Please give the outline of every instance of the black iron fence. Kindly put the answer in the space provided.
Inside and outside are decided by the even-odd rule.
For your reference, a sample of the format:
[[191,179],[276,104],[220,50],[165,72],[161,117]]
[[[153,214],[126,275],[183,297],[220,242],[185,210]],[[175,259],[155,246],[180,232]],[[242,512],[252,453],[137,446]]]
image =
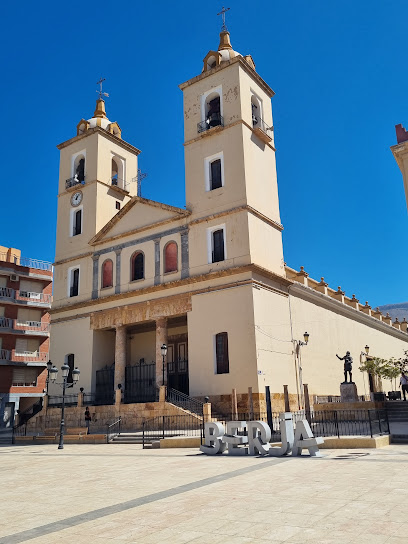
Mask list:
[[[304,411],[292,412],[293,420],[296,426],[297,421],[304,419],[308,420],[314,436],[329,437],[364,436],[368,436],[372,437],[390,434],[388,418],[386,410],[334,410],[332,411]],[[273,412],[272,417],[268,419],[268,414],[261,412],[251,414],[247,413],[229,414],[220,414],[212,413],[211,420],[225,424],[229,421],[247,421],[258,420],[266,422],[270,426],[272,434],[271,441],[276,442],[280,441],[279,413]]]
[[202,444],[203,435],[203,423],[202,418],[194,415],[177,415],[173,416],[160,416],[144,421],[142,425],[143,447],[155,440],[158,440],[170,437],[199,437]]
[[156,366],[155,362],[146,364],[142,362],[132,366],[126,366],[124,400],[125,403],[135,403],[154,402],[159,399],[157,398],[156,379]]
[[[58,395],[54,396],[49,395],[48,398],[48,407],[52,408],[53,407],[62,407],[63,397],[62,395]],[[78,400],[78,394],[68,394],[70,395],[65,395],[65,406],[77,406]]]
[[166,390],[166,401],[195,414],[202,416],[203,414],[203,402],[199,400],[193,398],[181,392],[171,388],[167,387]]

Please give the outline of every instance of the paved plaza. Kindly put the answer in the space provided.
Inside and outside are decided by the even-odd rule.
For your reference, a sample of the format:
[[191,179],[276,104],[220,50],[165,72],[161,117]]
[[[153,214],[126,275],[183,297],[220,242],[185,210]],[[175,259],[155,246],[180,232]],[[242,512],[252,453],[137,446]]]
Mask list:
[[408,542],[407,516],[408,508],[408,446],[400,445],[377,450],[324,450],[322,459],[302,458],[258,458],[254,457],[206,456],[193,449],[143,450],[139,445],[67,445],[62,452],[54,445],[0,447],[0,474],[2,505],[0,521],[0,544],[27,542],[34,544],[170,543],[174,544],[218,542],[235,544],[269,542],[274,544],[308,542],[315,543],[404,544]]

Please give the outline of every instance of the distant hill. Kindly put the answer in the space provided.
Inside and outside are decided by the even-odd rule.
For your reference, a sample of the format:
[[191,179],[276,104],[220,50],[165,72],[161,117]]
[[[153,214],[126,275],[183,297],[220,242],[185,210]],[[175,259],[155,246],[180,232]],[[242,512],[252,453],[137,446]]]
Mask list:
[[408,320],[408,302],[403,303],[384,305],[379,307],[382,313],[385,314],[388,312],[393,319],[398,318],[399,321],[402,321],[404,317]]

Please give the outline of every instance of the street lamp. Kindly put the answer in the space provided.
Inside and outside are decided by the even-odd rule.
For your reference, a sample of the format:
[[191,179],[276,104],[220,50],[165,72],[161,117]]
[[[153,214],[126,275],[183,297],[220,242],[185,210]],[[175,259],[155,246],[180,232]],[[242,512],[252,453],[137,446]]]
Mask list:
[[363,351],[361,351],[361,355],[366,356],[366,358],[369,354],[370,347],[367,344],[364,349],[365,349],[364,353]]
[[162,385],[165,385],[165,359],[167,352],[167,346],[168,345],[164,344],[161,346],[162,362]]
[[[302,404],[304,404],[303,380],[303,372],[301,358],[301,346],[304,346],[308,345],[309,337],[310,336],[308,332],[303,333],[303,341],[299,340],[295,341],[296,347],[296,353],[298,361],[299,374],[300,392],[300,396],[302,400]],[[299,408],[300,410],[300,405]]]
[[52,368],[53,365],[50,359],[47,363],[47,371],[46,388],[46,394],[48,397],[48,392],[50,377],[50,372]]
[[70,367],[66,364],[62,365],[61,369],[63,381],[61,382],[56,382],[58,371],[56,367],[52,365],[51,361],[49,361],[50,366],[49,370],[49,374],[51,382],[56,384],[62,387],[63,393],[62,407],[60,429],[60,437],[58,449],[63,449],[64,447],[63,439],[64,435],[64,428],[65,424],[64,420],[65,404],[65,394],[66,388],[73,387],[77,383],[79,379],[80,371],[77,367],[72,370],[73,383],[67,383]]

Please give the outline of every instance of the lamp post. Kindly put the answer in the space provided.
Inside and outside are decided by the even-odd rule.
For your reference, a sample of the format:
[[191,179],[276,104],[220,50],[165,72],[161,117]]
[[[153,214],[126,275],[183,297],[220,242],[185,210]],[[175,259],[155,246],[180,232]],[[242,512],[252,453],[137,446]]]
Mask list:
[[52,368],[53,365],[50,359],[47,363],[47,371],[46,388],[46,394],[48,398],[48,393],[50,377],[50,372]]
[[60,436],[58,449],[64,449],[64,442],[63,442],[65,422],[64,420],[65,410],[65,394],[66,388],[73,387],[77,383],[79,379],[80,371],[77,367],[72,370],[73,383],[67,383],[70,367],[66,364],[62,365],[61,369],[63,382],[56,382],[58,371],[57,367],[52,365],[51,361],[49,361],[51,367],[49,371],[50,377],[51,382],[56,384],[62,387],[63,393],[62,407],[60,429]]
[[304,404],[303,380],[302,372],[301,355],[300,350],[302,346],[304,346],[308,345],[309,337],[310,336],[308,332],[305,332],[303,336],[303,341],[300,340],[296,341],[296,352],[298,359],[299,373],[300,391],[300,395],[302,400],[302,404]]
[[162,385],[165,385],[165,359],[167,352],[167,346],[168,345],[164,344],[161,346],[162,362]]

